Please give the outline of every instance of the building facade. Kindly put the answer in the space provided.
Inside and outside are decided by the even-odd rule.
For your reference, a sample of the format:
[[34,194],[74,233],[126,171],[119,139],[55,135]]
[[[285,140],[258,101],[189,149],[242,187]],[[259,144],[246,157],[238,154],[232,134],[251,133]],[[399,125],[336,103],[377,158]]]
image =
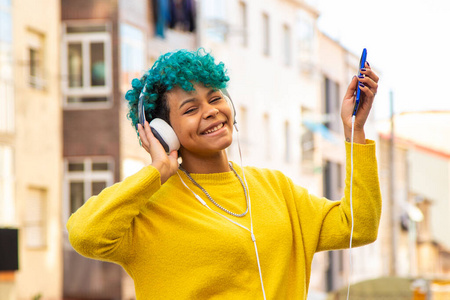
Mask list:
[[62,122],[59,81],[59,1],[45,1],[45,4],[27,0],[19,2],[6,0],[0,2],[1,19],[0,26],[0,66],[1,70],[0,81],[0,140],[2,168],[0,183],[0,225],[18,229],[18,270],[3,275],[4,281],[0,278],[0,299],[29,299],[41,295],[47,299],[60,299],[62,288],[62,269],[61,240],[62,224],[60,215],[61,181],[61,159],[62,155],[61,128]]
[[[449,136],[450,129],[448,123],[450,116],[449,112],[433,112],[403,113],[392,118],[391,122],[385,121],[379,125],[381,149],[384,153],[383,157],[390,157],[386,154],[393,150],[394,170],[394,180],[388,180],[384,178],[386,186],[393,186],[395,203],[393,215],[398,236],[397,253],[402,255],[396,256],[396,274],[402,276],[422,276],[436,278],[449,276],[449,263],[450,237],[446,229],[449,225],[447,216],[450,209],[449,168],[450,151]],[[386,172],[383,163],[381,171]],[[394,134],[389,133],[393,128]]]

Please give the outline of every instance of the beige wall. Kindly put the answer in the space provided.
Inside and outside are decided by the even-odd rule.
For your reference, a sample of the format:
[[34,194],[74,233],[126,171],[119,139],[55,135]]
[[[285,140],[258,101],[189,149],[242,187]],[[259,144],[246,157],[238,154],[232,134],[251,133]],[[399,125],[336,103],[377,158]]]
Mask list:
[[[16,120],[16,155],[15,159],[16,175],[16,211],[20,231],[19,240],[19,270],[16,274],[15,286],[17,299],[30,299],[38,294],[42,295],[42,299],[61,299],[62,291],[62,271],[61,238],[62,229],[61,218],[61,172],[62,168],[60,90],[59,79],[59,52],[60,10],[59,1],[53,0],[42,1],[22,0],[13,2],[13,23]],[[41,65],[36,88],[30,86],[30,47],[37,49],[40,54],[39,60]],[[29,247],[32,238],[40,236],[39,232],[30,231],[29,226],[40,214],[43,226],[44,245],[37,247]]]

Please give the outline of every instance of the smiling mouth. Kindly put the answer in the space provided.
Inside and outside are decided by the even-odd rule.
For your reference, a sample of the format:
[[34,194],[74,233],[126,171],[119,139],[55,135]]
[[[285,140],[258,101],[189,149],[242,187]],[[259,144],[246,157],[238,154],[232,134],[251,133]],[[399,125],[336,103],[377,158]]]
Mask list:
[[218,125],[213,128],[209,129],[202,133],[202,135],[205,135],[215,132],[223,127],[225,125],[222,123]]

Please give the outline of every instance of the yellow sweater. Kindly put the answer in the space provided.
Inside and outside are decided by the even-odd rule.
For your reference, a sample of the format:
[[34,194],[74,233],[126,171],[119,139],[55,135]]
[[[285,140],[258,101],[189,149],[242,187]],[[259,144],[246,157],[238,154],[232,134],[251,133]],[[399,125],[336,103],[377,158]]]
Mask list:
[[[91,197],[68,221],[69,239],[75,250],[87,257],[119,263],[134,280],[137,299],[263,299],[254,246],[249,232],[214,213],[202,205],[182,183],[176,174],[161,186],[159,172],[149,165],[123,181],[103,190],[98,196]],[[339,201],[332,201],[314,196],[278,171],[245,167],[245,173],[251,198],[251,211],[267,299],[306,299],[311,271],[311,263],[315,252],[324,250],[348,248],[351,225],[349,200],[350,166],[350,144],[346,144],[347,157],[345,197]],[[381,210],[381,202],[374,142],[368,140],[366,145],[354,144],[354,176],[353,189],[354,225],[353,246],[360,246],[376,240]],[[243,189],[233,172],[191,175],[221,205],[234,212],[242,213],[246,206]],[[212,209],[225,214],[213,205],[200,190],[196,187],[179,171],[186,184],[206,201]],[[248,213],[243,219],[226,215],[250,229],[250,218]],[[233,163],[237,172],[242,176],[242,169]]]

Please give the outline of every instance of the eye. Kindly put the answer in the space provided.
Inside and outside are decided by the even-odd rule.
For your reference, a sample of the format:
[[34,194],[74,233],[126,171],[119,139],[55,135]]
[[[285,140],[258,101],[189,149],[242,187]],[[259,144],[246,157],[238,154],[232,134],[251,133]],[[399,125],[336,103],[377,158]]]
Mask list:
[[182,114],[189,114],[195,112],[197,108],[193,107],[188,109]]
[[211,103],[217,102],[223,99],[221,98],[223,97],[215,97],[217,98],[213,98],[210,102]]

